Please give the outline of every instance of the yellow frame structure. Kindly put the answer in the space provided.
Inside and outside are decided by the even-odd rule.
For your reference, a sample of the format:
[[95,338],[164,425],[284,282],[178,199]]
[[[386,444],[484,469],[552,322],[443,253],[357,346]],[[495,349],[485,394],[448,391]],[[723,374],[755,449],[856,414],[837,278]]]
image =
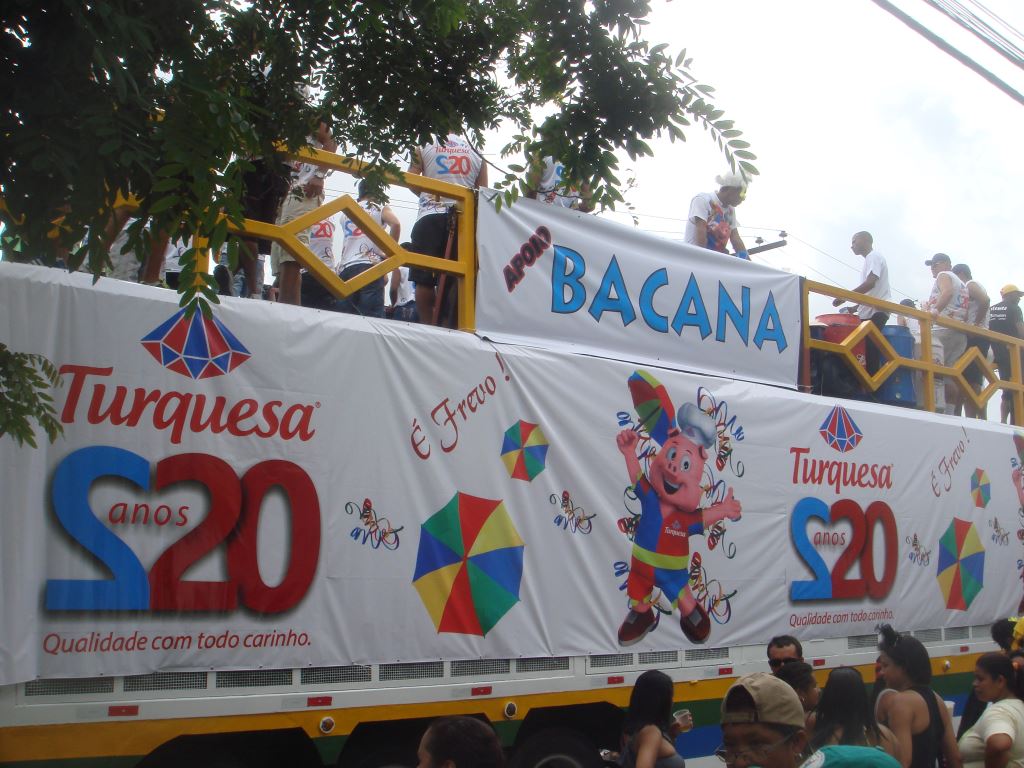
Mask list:
[[[387,182],[405,187],[416,193],[428,192],[453,201],[457,212],[458,251],[456,259],[451,260],[414,253],[403,248],[382,228],[373,221],[349,194],[327,200],[317,208],[285,224],[245,219],[240,228],[221,215],[230,233],[275,241],[291,255],[337,298],[345,298],[401,266],[416,266],[453,275],[459,280],[457,324],[459,330],[475,332],[476,232],[476,192],[471,189],[418,175],[399,172],[385,176]],[[384,260],[349,280],[342,280],[296,237],[302,231],[341,211],[359,226],[385,255]],[[288,155],[323,168],[359,176],[367,169],[368,163],[307,147]],[[137,207],[137,200],[119,195],[112,207]],[[200,272],[209,271],[209,252],[204,250],[197,265]]]
[[[874,393],[894,373],[901,368],[922,371],[924,378],[924,401],[926,410],[935,412],[934,379],[936,375],[952,377],[969,400],[980,410],[984,410],[992,396],[1002,390],[1012,391],[1016,427],[1024,424],[1024,387],[1022,383],[1021,352],[1024,347],[1023,340],[946,318],[934,319],[930,313],[806,279],[802,283],[802,337],[805,354],[814,349],[835,354],[842,358],[863,387]],[[810,332],[809,297],[811,293],[872,306],[889,314],[916,318],[921,324],[921,354],[929,359],[908,358],[899,355],[875,325],[865,321],[839,344],[812,338]],[[970,347],[952,367],[931,361],[931,340],[934,324],[987,338],[991,342],[1007,344],[1018,353],[1010,355],[1011,367],[1009,379],[997,377],[992,367],[976,348]],[[887,360],[872,377],[858,361],[852,349],[868,338],[881,350],[881,356]],[[975,361],[981,368],[989,384],[976,393],[962,374]],[[808,360],[804,359],[804,371],[809,371]]]

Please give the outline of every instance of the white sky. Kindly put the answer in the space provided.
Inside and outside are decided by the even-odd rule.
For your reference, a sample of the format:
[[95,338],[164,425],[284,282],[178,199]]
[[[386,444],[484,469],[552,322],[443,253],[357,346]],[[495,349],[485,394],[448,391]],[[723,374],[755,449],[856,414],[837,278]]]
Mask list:
[[[933,279],[922,261],[938,250],[968,264],[996,301],[1002,284],[1024,281],[1024,265],[1018,252],[1018,215],[1024,208],[1024,162],[1019,155],[1023,107],[868,0],[737,0],[715,3],[677,2],[657,2],[646,33],[651,43],[668,42],[672,51],[687,47],[696,77],[716,87],[715,101],[752,142],[760,172],[737,214],[748,247],[760,235],[773,242],[782,228],[789,233],[789,246],[753,258],[819,280],[853,288],[858,282],[861,260],[849,251],[851,233],[867,228],[888,261],[895,300],[926,297]],[[656,155],[633,165],[625,156],[621,167],[635,170],[638,186],[627,195],[643,229],[681,240],[688,203],[695,193],[714,189],[714,177],[728,165],[703,130],[693,127],[686,143],[651,142]],[[896,4],[1022,92],[1024,73],[920,0],[896,0]],[[1024,4],[1011,0],[987,0],[987,6],[1024,33]],[[403,223],[403,239],[408,239],[415,216],[411,196],[394,189],[392,204]],[[497,164],[522,163],[521,158],[500,159],[503,134],[490,135],[484,152]],[[345,192],[355,187],[350,178],[333,175],[327,187]],[[604,215],[630,224],[625,210]],[[823,301],[811,311],[825,311]]]

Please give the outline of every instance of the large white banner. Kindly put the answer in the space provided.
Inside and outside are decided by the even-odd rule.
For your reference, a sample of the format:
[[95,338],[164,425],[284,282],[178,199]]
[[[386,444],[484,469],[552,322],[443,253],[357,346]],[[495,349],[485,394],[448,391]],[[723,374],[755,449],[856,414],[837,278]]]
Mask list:
[[467,334],[229,298],[208,319],[182,317],[170,291],[32,267],[0,264],[0,341],[15,350],[45,354],[64,372],[55,400],[65,436],[36,450],[0,439],[0,684],[47,676],[141,673],[155,670],[276,667],[465,658],[613,653],[647,629],[635,647],[647,651],[760,642],[777,633],[824,637],[870,633],[880,620],[908,629],[981,624],[1016,611],[1021,594],[1021,440],[1005,427],[865,404],[835,402],[777,388],[535,348],[491,345]]
[[798,277],[754,263],[685,244],[671,242],[610,221],[526,199],[496,211],[485,190],[478,205],[478,274],[477,325],[479,334],[498,342],[566,349],[576,352],[796,388],[799,362],[800,298]]

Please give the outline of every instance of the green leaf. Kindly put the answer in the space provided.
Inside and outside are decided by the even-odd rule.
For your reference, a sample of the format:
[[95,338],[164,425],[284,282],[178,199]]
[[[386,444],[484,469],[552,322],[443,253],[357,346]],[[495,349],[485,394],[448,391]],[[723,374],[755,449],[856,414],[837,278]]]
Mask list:
[[157,214],[167,210],[179,204],[181,201],[180,197],[176,195],[170,195],[161,198],[149,208],[149,214]]
[[152,187],[152,192],[167,192],[179,188],[183,182],[176,178],[164,178],[157,182]]

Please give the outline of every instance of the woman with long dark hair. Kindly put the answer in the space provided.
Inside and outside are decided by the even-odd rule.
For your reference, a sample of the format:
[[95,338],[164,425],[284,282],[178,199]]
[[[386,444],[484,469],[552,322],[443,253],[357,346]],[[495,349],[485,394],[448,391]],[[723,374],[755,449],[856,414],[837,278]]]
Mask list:
[[898,742],[889,728],[876,722],[873,707],[867,693],[863,678],[858,670],[851,667],[839,667],[832,671],[817,703],[811,739],[811,747],[815,750],[832,745],[879,747],[899,760]]
[[887,721],[883,723],[891,729],[899,743],[900,761],[904,768],[936,768],[941,753],[945,761],[945,768],[961,768],[961,762],[949,713],[942,699],[929,687],[932,675],[930,658],[923,644],[912,636],[899,634],[890,625],[881,625],[879,643],[881,672],[888,687],[897,691],[887,697],[884,708]]
[[631,693],[629,706],[623,727],[622,748],[619,764],[627,768],[685,768],[685,761],[676,751],[672,738],[673,732],[680,727],[673,722],[672,710],[674,691],[671,677],[657,670],[649,670],[639,676]]
[[1021,699],[1024,694],[1024,675],[1006,654],[988,652],[979,658],[976,665],[973,687],[975,695],[980,702],[989,704],[978,720],[960,739],[959,750],[965,768],[1024,768],[1024,703]]

